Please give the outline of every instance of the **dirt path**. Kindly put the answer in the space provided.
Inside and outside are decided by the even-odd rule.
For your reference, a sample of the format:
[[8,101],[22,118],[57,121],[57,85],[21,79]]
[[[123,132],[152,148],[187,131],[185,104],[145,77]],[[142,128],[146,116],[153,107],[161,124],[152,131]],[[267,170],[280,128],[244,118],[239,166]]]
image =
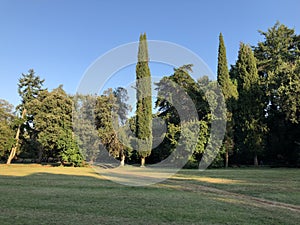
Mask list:
[[178,189],[188,191],[197,192],[204,191],[210,193],[219,195],[214,198],[215,200],[224,201],[228,202],[254,206],[259,207],[269,208],[270,207],[280,208],[300,213],[300,206],[281,202],[274,201],[242,194],[232,192],[223,190],[217,188],[204,186],[205,185],[194,184],[188,183],[188,185],[184,185],[184,183],[175,179],[170,179],[162,183],[163,186],[166,186],[170,188]]

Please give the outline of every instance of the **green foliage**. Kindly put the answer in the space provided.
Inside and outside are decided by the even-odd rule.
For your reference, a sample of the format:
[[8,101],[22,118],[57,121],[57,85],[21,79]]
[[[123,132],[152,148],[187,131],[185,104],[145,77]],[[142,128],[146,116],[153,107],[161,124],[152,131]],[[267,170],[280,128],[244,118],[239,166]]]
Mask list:
[[83,164],[83,156],[77,144],[72,135],[73,134],[69,132],[67,133],[66,133],[57,140],[57,145],[58,149],[60,149],[59,153],[59,157],[60,157],[63,164],[65,165],[78,166],[82,166]]
[[[30,69],[27,74],[22,74],[22,76],[19,80],[18,87],[18,91],[21,98],[21,104],[16,108],[20,110],[21,117],[17,121],[17,130],[14,144],[11,149],[7,162],[7,164],[10,164],[17,154],[20,153],[20,149],[25,152],[32,152],[33,148],[25,148],[28,147],[36,147],[31,145],[35,143],[36,134],[31,126],[32,120],[32,115],[27,113],[26,108],[27,110],[27,105],[35,99],[36,99],[38,95],[42,89],[42,87],[44,80],[41,80],[39,76],[36,76],[34,70]],[[27,130],[27,135],[26,133]]]
[[116,104],[115,106],[116,101],[115,97],[113,93],[112,89],[108,89],[104,95],[98,97],[97,99],[95,111],[95,116],[96,127],[98,131],[98,134],[101,140],[101,143],[105,146],[109,153],[111,155],[115,157],[119,157],[120,150],[119,147],[121,147],[121,143],[118,141],[116,133],[113,126],[113,119],[117,119],[113,117],[113,113],[115,110]]
[[[175,155],[174,160],[184,158],[194,150],[189,159],[188,167],[192,167],[205,157],[216,156],[212,153],[218,144],[210,144],[211,133],[213,122],[227,120],[226,132],[222,147],[212,166],[222,166],[224,155],[227,166],[229,154],[233,163],[247,163],[258,155],[262,159],[274,164],[299,166],[300,158],[299,150],[300,136],[300,38],[295,31],[280,23],[276,24],[265,32],[259,31],[264,39],[253,47],[254,54],[249,46],[241,43],[237,63],[228,70],[225,46],[222,33],[219,37],[217,82],[210,81],[205,75],[196,82],[190,75],[193,65],[187,64],[175,69],[172,75],[161,79],[157,84],[158,97],[155,104],[160,113],[152,115],[151,75],[148,63],[149,59],[146,34],[141,34],[138,52],[136,70],[137,103],[135,116],[127,120],[127,115],[131,108],[126,102],[128,98],[125,88],[110,89],[101,96],[88,96],[80,95],[69,97],[61,87],[51,91],[43,90],[44,81],[31,69],[19,79],[18,87],[21,103],[17,109],[22,118],[18,118],[13,114],[11,105],[4,100],[0,100],[0,157],[6,158],[9,152],[8,162],[16,156],[44,159],[51,157],[58,158],[71,165],[78,166],[85,160],[93,162],[103,153],[101,149],[106,149],[112,157],[130,160],[135,164],[138,157],[149,160],[150,163],[157,163],[167,158],[179,146],[183,147],[182,154]],[[199,117],[199,124],[188,118],[179,118],[179,111],[174,106],[181,105],[185,115],[190,115],[192,108],[183,103],[192,99]],[[162,126],[152,121],[153,117],[167,123],[166,134],[155,129]],[[132,144],[137,138],[142,140],[137,147],[137,152],[132,151]],[[162,143],[157,147],[155,140],[164,137]],[[227,108],[226,116],[222,109],[224,100]],[[196,125],[201,127],[199,135],[194,129]],[[219,84],[224,97],[220,97],[218,85]],[[209,149],[208,154],[203,156],[204,149]],[[128,135],[131,130],[135,137]],[[73,128],[72,120],[76,121]],[[75,109],[72,115],[73,104]],[[195,137],[198,142],[192,141]]]
[[117,87],[113,92],[114,95],[116,99],[116,104],[117,108],[116,113],[118,115],[121,125],[123,125],[126,123],[127,119],[128,112],[132,110],[132,107],[126,103],[128,100],[129,99],[127,90],[126,89],[122,87]]
[[[172,160],[182,162],[185,160],[189,160],[189,164],[194,165],[196,161],[198,165],[208,141],[209,127],[210,120],[208,102],[204,93],[207,87],[210,82],[204,78],[198,83],[188,74],[192,71],[192,65],[190,64],[174,69],[174,74],[168,77],[164,77],[156,84],[157,86],[158,96],[167,96],[168,98],[157,97],[156,107],[158,107],[160,112],[158,116],[166,121],[167,125],[167,131],[165,135],[165,138],[159,148],[154,150],[161,161],[162,160],[169,156],[177,147],[180,151],[174,153],[174,157]],[[197,122],[186,119],[180,118],[175,107],[171,104],[179,98],[181,102],[185,102],[187,97],[191,98],[196,108],[200,121]],[[182,104],[181,106],[183,111],[188,115],[190,111],[189,105]],[[182,96],[182,92],[179,90],[178,86],[182,88],[187,95]],[[196,132],[195,128],[200,128],[200,130]],[[185,166],[189,167],[191,166],[187,165]]]
[[152,105],[151,82],[151,77],[150,70],[148,64],[148,52],[146,34],[141,34],[140,39],[138,54],[138,61],[136,67],[136,85],[137,95],[136,118],[136,137],[146,143],[142,144],[140,141],[141,146],[138,146],[138,153],[143,159],[151,154],[152,146]]
[[300,87],[299,68],[300,53],[299,46],[299,36],[296,35],[294,29],[290,29],[284,25],[277,22],[275,25],[266,32],[260,32],[265,38],[264,42],[259,42],[257,47],[255,47],[255,55],[258,59],[258,64],[259,72],[265,80],[266,87],[266,91],[268,98],[268,106],[267,111],[269,115],[274,114],[281,114],[285,115],[286,119],[291,121],[293,123],[298,123],[299,119],[299,108],[300,106],[298,96]]
[[[166,96],[171,100],[169,101],[165,98],[158,97],[156,102],[156,106],[160,112],[159,116],[167,121],[177,125],[181,122],[178,114],[176,108],[171,104],[179,98],[181,102],[185,102],[188,96],[193,102],[195,106],[198,113],[199,119],[207,119],[207,115],[209,111],[209,107],[204,94],[203,87],[200,88],[200,85],[190,76],[189,72],[192,72],[192,65],[188,64],[174,69],[174,74],[168,77],[163,77],[160,82],[156,84],[157,86],[158,96]],[[189,106],[185,104],[181,104],[182,110],[188,114],[190,110]],[[182,91],[177,87],[181,87],[183,91],[187,93],[187,95],[182,96]],[[205,86],[206,84],[202,85]]]
[[40,76],[35,75],[35,71],[32,69],[30,69],[27,74],[22,74],[22,76],[19,80],[18,89],[19,96],[21,97],[22,104],[17,107],[22,109],[20,110],[23,110],[24,106],[26,109],[26,104],[38,97],[40,91],[42,91],[44,80],[39,77]]
[[76,94],[73,98],[74,105],[73,116],[73,127],[76,138],[82,155],[86,161],[93,163],[97,158],[100,148],[100,141],[95,123],[95,111],[97,96]]
[[232,81],[230,77],[228,67],[226,55],[226,50],[222,34],[220,32],[219,40],[218,61],[217,76],[218,84],[219,84],[225,99],[227,108],[227,121],[226,132],[222,147],[226,155],[225,156],[225,167],[228,167],[228,161],[229,153],[232,153],[234,145],[233,126],[232,112],[232,108],[233,102],[235,102],[238,96],[237,87]]
[[224,97],[226,101],[230,100],[232,98],[236,99],[238,96],[237,88],[236,87],[230,78],[229,73],[227,59],[226,54],[226,50],[224,42],[222,33],[220,33],[219,38],[218,60],[217,77],[217,79],[223,93]]
[[295,30],[289,28],[278,22],[266,32],[259,31],[264,38],[263,42],[258,42],[258,46],[254,48],[255,54],[258,60],[258,70],[264,82],[264,90],[267,97],[265,101],[265,105],[267,118],[266,118],[269,130],[267,141],[268,143],[266,156],[271,160],[284,165],[289,164],[296,165],[299,158],[297,155],[298,147],[296,143],[300,142],[299,135],[300,125],[300,103],[299,99],[300,89],[299,65],[300,55],[300,36],[295,34]]
[[35,131],[37,132],[37,140],[41,145],[39,150],[42,156],[47,158],[50,157],[60,157],[63,162],[78,166],[81,164],[83,159],[81,154],[78,149],[77,144],[73,136],[72,119],[72,109],[73,101],[64,91],[61,86],[60,86],[51,92],[45,91],[40,92],[37,98],[32,101],[28,104],[28,111],[34,118],[33,122]]
[[236,63],[236,76],[238,84],[238,89],[239,95],[234,112],[235,125],[236,133],[235,133],[237,149],[241,151],[246,151],[253,152],[255,159],[258,153],[262,152],[264,143],[264,136],[266,132],[267,128],[264,122],[264,105],[262,101],[264,96],[257,70],[256,65],[256,60],[250,47],[242,43],[239,50],[238,59]]
[[120,158],[124,155],[130,156],[131,149],[129,144],[130,140],[126,140],[124,132],[125,132],[124,124],[126,121],[127,114],[130,107],[126,103],[127,98],[127,93],[125,89],[119,88],[115,90],[109,89],[101,96],[97,97],[95,108],[95,116],[96,128],[102,144],[109,153],[111,155],[116,158]]
[[8,152],[15,143],[14,137],[15,133],[13,129],[13,128],[15,117],[12,111],[13,110],[13,106],[8,102],[6,100],[0,99],[0,157],[5,157],[6,159]]
[[208,125],[206,121],[190,121],[188,122],[184,122],[179,125],[169,124],[169,129],[166,135],[169,140],[172,147],[171,149],[174,149],[178,147],[179,151],[175,152],[173,160],[179,160],[179,162],[183,161],[184,162],[188,160],[192,162],[199,162],[203,154],[208,141],[209,135],[209,130]]

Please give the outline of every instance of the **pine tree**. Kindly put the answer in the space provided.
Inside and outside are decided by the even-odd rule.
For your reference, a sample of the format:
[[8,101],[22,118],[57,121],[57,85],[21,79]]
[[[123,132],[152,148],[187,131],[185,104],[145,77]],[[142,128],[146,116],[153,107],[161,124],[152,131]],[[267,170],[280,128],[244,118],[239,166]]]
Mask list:
[[232,110],[232,106],[231,108],[232,103],[237,97],[237,91],[236,87],[230,78],[229,73],[226,55],[226,50],[224,42],[222,33],[220,33],[219,38],[218,60],[217,77],[218,82],[220,86],[226,102],[227,106],[227,124],[225,137],[223,143],[223,148],[225,148],[225,165],[226,169],[228,167],[229,157],[229,152],[232,151],[234,142],[233,139],[233,129]]
[[[39,76],[36,76],[34,70],[30,69],[27,74],[22,74],[22,76],[19,80],[18,88],[18,92],[22,100],[21,104],[17,107],[21,112],[21,120],[25,121],[26,123],[27,109],[27,104],[36,98],[42,89],[43,84],[44,80],[41,80]],[[11,149],[9,157],[6,164],[10,164],[12,160],[15,156],[20,144],[21,124],[19,124],[17,132],[15,138],[15,144]]]
[[268,143],[267,148],[268,158],[277,163],[285,165],[287,163],[291,165],[300,164],[299,144],[300,138],[299,132],[300,128],[300,78],[299,74],[300,68],[300,35],[296,34],[294,29],[289,28],[284,25],[277,22],[273,27],[269,28],[266,32],[260,31],[261,36],[265,39],[254,48],[255,55],[259,62],[257,62],[259,73],[264,80],[265,92],[266,94],[265,105],[267,116],[267,122],[269,130],[267,139]]
[[145,158],[151,154],[152,146],[152,110],[151,77],[150,70],[148,64],[148,51],[146,33],[140,35],[140,39],[138,53],[138,61],[136,67],[136,80],[137,96],[136,119],[136,136],[139,140],[138,148],[138,152],[141,158],[141,166],[143,167],[145,164]]
[[257,155],[263,150],[264,136],[266,129],[264,122],[264,105],[262,99],[264,94],[261,88],[256,64],[256,60],[252,51],[248,45],[241,43],[237,61],[236,64],[236,73],[238,85],[237,87],[239,95],[234,114],[236,125],[236,130],[235,135],[237,142],[237,148],[246,154],[252,154],[254,161],[254,165],[257,166],[258,162]]

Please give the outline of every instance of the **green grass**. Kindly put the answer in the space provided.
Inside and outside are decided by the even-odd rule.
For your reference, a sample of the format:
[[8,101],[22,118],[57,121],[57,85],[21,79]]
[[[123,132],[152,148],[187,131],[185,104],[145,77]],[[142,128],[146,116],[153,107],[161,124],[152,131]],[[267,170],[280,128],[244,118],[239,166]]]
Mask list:
[[[294,169],[259,169],[209,170],[202,172],[191,170],[183,170],[173,177],[161,183],[143,187],[136,187],[126,186],[109,181],[98,175],[91,168],[71,168],[15,165],[9,166],[2,165],[0,169],[0,224],[134,224],[252,224],[299,224],[300,202],[300,170]],[[290,203],[277,206],[260,201],[253,197],[274,201],[278,203]]]
[[[252,196],[266,199],[276,201],[298,205],[300,205],[300,169],[289,169],[285,168],[275,169],[264,169],[261,168],[257,169],[232,169],[206,170],[202,172],[193,170],[182,170],[177,176],[189,177],[189,183],[195,183],[228,191]],[[203,181],[195,180],[200,177],[209,178],[212,180]],[[220,182],[214,182],[214,178],[218,178]],[[222,182],[223,179],[226,182]]]

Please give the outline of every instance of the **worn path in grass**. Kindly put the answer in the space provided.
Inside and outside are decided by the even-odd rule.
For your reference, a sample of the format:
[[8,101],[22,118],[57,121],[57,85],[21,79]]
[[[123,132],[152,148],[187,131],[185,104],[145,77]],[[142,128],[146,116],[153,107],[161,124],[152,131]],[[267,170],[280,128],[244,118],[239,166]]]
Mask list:
[[[217,194],[223,196],[217,199],[226,202],[233,202],[259,207],[274,207],[281,208],[294,211],[300,213],[300,206],[298,205],[289,204],[276,201],[273,201],[242,194],[221,190],[213,187],[210,187],[198,184],[185,183],[185,184],[182,182],[183,178],[175,176],[159,185],[165,186],[171,188],[179,189],[187,191],[198,192],[203,191]],[[214,182],[215,179],[210,179]],[[209,179],[205,179],[208,180],[209,182]]]
[[251,225],[274,224],[298,224],[300,212],[300,185],[299,170],[282,169],[278,170],[245,170],[241,169],[231,170],[208,170],[204,172],[193,170],[182,170],[162,182],[144,187],[134,187],[118,185],[125,179],[149,179],[169,175],[171,171],[164,169],[155,172],[147,167],[143,169],[126,167],[116,169],[113,173],[103,170],[100,175],[90,168],[54,167],[35,165],[20,165],[0,165],[0,191],[1,210],[0,214],[1,224],[121,224],[148,224],[247,224]]
[[[219,188],[212,187],[206,186],[201,184],[201,182],[211,183],[232,184],[242,184],[247,185],[247,181],[238,179],[224,179],[208,177],[199,172],[198,176],[180,175],[170,175],[175,171],[164,169],[159,169],[132,167],[120,167],[109,171],[116,171],[114,172],[105,172],[105,170],[100,170],[99,173],[105,175],[105,177],[111,180],[122,183],[124,182],[123,179],[127,179],[134,183],[134,179],[144,178],[147,182],[148,180],[146,179],[153,180],[166,177],[171,177],[160,183],[155,186],[162,186],[176,189],[180,189],[186,191],[199,192],[203,191],[217,194],[223,197],[218,197],[218,201],[219,200],[226,202],[234,202],[259,207],[272,207],[281,208],[294,211],[300,213],[300,206],[298,205],[260,198],[249,195],[223,190]],[[252,170],[253,174],[257,171]],[[288,191],[284,194],[288,195]],[[263,172],[263,169],[259,170]]]
[[[247,182],[239,179],[216,178],[204,176],[200,172],[198,176],[191,176],[179,174],[175,174],[168,179],[160,183],[154,185],[158,187],[167,187],[173,189],[178,189],[186,191],[198,192],[203,191],[217,194],[223,197],[218,197],[218,200],[226,202],[233,202],[260,207],[275,207],[295,211],[300,213],[300,206],[298,205],[292,204],[255,197],[250,195],[242,194],[200,184],[201,182],[212,183],[219,184],[217,183],[228,184],[244,183]],[[159,170],[155,169],[132,167],[117,168],[108,172],[104,169],[95,174],[95,171],[90,168],[65,168],[57,167],[41,166],[36,164],[28,165],[19,164],[10,166],[2,165],[0,167],[0,175],[23,176],[30,175],[30,174],[43,172],[47,173],[69,175],[80,175],[111,180],[121,184],[120,179],[130,179],[132,180],[140,178],[141,176],[145,179],[150,178],[148,179],[158,178],[170,175],[172,171],[164,169]]]

